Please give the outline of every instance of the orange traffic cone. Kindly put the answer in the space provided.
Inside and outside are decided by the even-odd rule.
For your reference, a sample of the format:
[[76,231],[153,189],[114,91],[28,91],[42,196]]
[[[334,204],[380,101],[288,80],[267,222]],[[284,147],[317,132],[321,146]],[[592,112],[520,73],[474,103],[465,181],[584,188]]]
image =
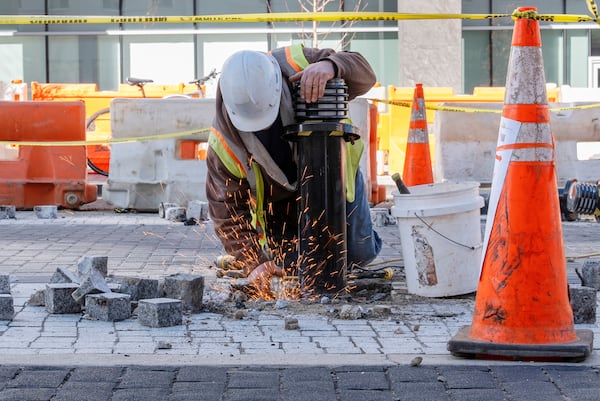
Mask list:
[[[505,95],[489,204],[481,274],[477,292],[472,325],[463,327],[448,344],[448,349],[453,355],[502,359],[527,360],[583,360],[591,353],[593,338],[591,330],[575,330],[572,310],[569,300],[559,203],[554,162],[554,144],[551,130],[544,75],[539,24],[535,19],[521,18],[516,20],[508,69]],[[522,7],[519,11],[538,11],[533,7]]]
[[412,105],[411,114],[411,119],[409,128],[403,173],[404,180],[407,186],[412,186],[433,183],[433,178],[427,124],[425,103],[423,93],[423,85],[419,83],[415,88]]

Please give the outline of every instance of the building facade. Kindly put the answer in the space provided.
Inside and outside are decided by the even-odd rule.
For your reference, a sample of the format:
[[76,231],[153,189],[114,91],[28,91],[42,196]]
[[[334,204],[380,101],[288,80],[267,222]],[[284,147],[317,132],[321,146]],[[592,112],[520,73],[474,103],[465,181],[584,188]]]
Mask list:
[[[0,81],[22,79],[26,82],[95,83],[103,90],[115,89],[130,76],[149,78],[158,83],[186,82],[205,75],[214,68],[218,70],[227,56],[236,50],[244,48],[264,50],[295,43],[361,52],[372,64],[382,85],[411,86],[418,82],[428,86],[453,87],[456,93],[471,93],[474,86],[504,86],[513,23],[510,17],[481,20],[464,20],[460,19],[332,22],[220,23],[200,23],[16,25],[0,24]],[[222,15],[253,13],[315,11],[358,11],[455,14],[509,14],[523,3],[507,0],[424,0],[418,1],[348,0],[129,0],[8,0],[0,2],[0,20],[3,15],[139,16]],[[600,66],[600,32],[596,23],[559,24],[543,22],[542,27],[543,52],[547,82],[578,87],[597,86]],[[537,6],[540,13],[573,14],[589,15],[585,0],[530,0],[524,5]]]

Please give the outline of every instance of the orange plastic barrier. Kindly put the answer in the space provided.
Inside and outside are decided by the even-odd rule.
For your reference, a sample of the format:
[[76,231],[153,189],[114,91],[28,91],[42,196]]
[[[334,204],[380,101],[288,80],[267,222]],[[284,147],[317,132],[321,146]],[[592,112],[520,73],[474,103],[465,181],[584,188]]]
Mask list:
[[[54,205],[66,208],[75,209],[86,203],[96,201],[98,187],[87,183],[86,162],[86,146],[32,146],[12,145],[0,145],[0,204],[13,205],[20,209],[29,209],[37,205]],[[21,102],[1,101],[0,106],[0,140],[17,142],[26,141],[52,142],[57,141],[84,141],[86,136],[84,124],[85,118],[84,102]]]

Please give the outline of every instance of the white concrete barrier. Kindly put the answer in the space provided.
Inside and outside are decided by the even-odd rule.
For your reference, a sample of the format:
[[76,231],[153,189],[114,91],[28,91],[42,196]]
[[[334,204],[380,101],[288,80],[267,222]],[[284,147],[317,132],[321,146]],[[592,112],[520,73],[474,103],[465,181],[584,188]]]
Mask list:
[[[501,115],[497,113],[476,113],[436,111],[433,127],[435,139],[435,161],[434,172],[437,180],[478,181],[483,185],[491,184]],[[592,148],[597,145],[600,140],[600,108],[590,108],[589,109],[563,110],[550,113],[551,126],[556,142],[556,160],[558,183],[560,187],[568,180],[575,178],[580,181],[597,181],[600,177],[600,153],[587,158],[578,157],[577,145]],[[445,103],[444,106],[453,107],[501,110],[502,103],[474,103],[470,104],[460,103]],[[554,109],[585,105],[590,103],[549,104],[549,108]]]
[[[161,202],[167,202],[185,206],[191,200],[206,201],[205,185],[207,169],[205,160],[182,160],[179,156],[178,144],[182,140],[192,140],[206,143],[209,132],[168,139],[144,140],[130,143],[116,144],[111,147],[110,168],[107,184],[103,190],[103,198],[116,207],[121,208],[129,208],[142,211],[157,211]],[[135,99],[115,98],[111,103],[111,129],[113,139],[131,138],[211,128],[215,111],[215,99],[184,99],[180,98],[162,99]],[[364,141],[365,147],[361,161],[361,168],[367,185],[369,185],[369,112],[367,99],[356,99],[349,103],[349,115]]]
[[[110,168],[107,184],[103,190],[103,197],[115,207],[136,209],[142,211],[157,211],[161,202],[175,203],[184,206],[191,200],[206,200],[205,186],[207,169],[205,159],[181,159],[181,141],[197,141],[200,146],[205,146],[208,139],[209,131],[198,134],[174,138],[145,140],[129,143],[116,144],[111,147]],[[113,139],[131,138],[207,129],[211,127],[215,111],[215,99],[189,99],[181,98],[159,99],[134,99],[116,98],[111,101],[111,127]]]
[[600,88],[576,87],[572,87],[568,85],[561,85],[558,94],[558,103],[583,102],[600,102]]

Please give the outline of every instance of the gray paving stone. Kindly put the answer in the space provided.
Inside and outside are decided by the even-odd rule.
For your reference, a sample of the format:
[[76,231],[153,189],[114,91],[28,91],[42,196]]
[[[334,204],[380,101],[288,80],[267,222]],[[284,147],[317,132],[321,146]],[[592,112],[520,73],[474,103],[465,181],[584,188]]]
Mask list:
[[129,294],[109,293],[103,293],[101,294],[97,294],[87,295],[85,299],[86,312],[90,318],[106,321],[118,321],[128,319],[131,314],[131,303]]
[[117,292],[129,294],[132,301],[137,301],[141,299],[151,299],[160,297],[160,288],[159,281],[156,279],[132,277],[116,276],[110,276],[109,280],[119,285]]
[[127,388],[125,389],[119,389],[115,390],[112,396],[111,401],[165,401],[169,396],[169,389],[147,388]]
[[106,277],[108,273],[108,256],[101,256],[85,255],[80,258],[77,262],[77,270],[80,276],[85,276],[89,275],[91,271],[95,270],[102,274],[103,277]]
[[229,379],[228,384],[228,388],[241,388],[245,389],[252,388],[279,388],[279,375],[278,371],[265,371],[243,370],[229,370],[228,375]]
[[137,312],[138,320],[141,325],[152,327],[166,327],[180,325],[182,324],[182,304],[179,300],[168,298],[156,298],[152,299],[148,299],[140,300],[138,305]]
[[72,297],[72,293],[80,287],[76,284],[70,283],[56,283],[54,284],[47,284],[45,291],[45,307],[48,312],[52,314],[63,314],[80,313],[83,307]]
[[91,269],[84,275],[82,275],[82,279],[80,284],[78,288],[72,293],[72,297],[79,303],[85,303],[85,297],[90,294],[105,293],[111,292],[102,273],[95,269]]
[[528,381],[528,380],[541,382],[542,381],[550,381],[550,377],[545,373],[541,366],[518,366],[512,365],[510,366],[493,366],[490,368],[493,375],[501,382],[515,382]]
[[64,267],[58,267],[51,277],[48,283],[74,283],[79,284],[80,280],[79,276],[76,272]]
[[331,375],[329,378],[317,381],[284,381],[281,386],[282,398],[286,400],[305,400],[307,396],[312,396],[314,400],[336,400],[336,393],[334,384]]
[[0,294],[0,320],[12,320],[15,312],[13,296],[9,294],[3,293],[5,294]]
[[396,383],[392,382],[391,385],[392,391],[396,394],[400,395],[402,400],[403,399],[414,401],[429,401],[433,400],[440,401],[448,401],[451,399],[443,384],[438,382],[400,382]]
[[214,398],[216,399],[220,398],[220,396],[224,391],[226,387],[224,381],[223,383],[211,382],[174,382],[172,388],[172,393],[205,393],[210,392],[211,394],[218,395]]
[[436,382],[439,374],[435,368],[424,366],[417,367],[407,366],[395,366],[388,369],[388,376],[391,382],[395,383],[406,382]]
[[374,401],[398,401],[399,398],[394,394],[390,391],[361,390],[340,389],[340,399],[344,401],[367,401],[365,400]]
[[467,373],[459,370],[453,371],[446,369],[441,375],[446,381],[446,386],[451,389],[492,389],[496,387],[496,383],[492,375],[488,372],[474,371],[470,371]]
[[159,388],[170,387],[175,378],[176,372],[173,370],[162,370],[140,369],[128,369],[122,377],[117,387],[118,389],[133,388]]
[[600,260],[596,259],[589,259],[585,260],[580,270],[581,282],[582,286],[591,287],[597,290],[600,290]]
[[20,371],[17,367],[8,367],[0,366],[0,380],[4,380],[11,379]]
[[58,209],[56,205],[38,205],[33,207],[33,209],[38,219],[56,219],[58,216]]
[[195,391],[191,392],[179,391],[173,391],[168,397],[166,401],[188,401],[192,400],[197,401],[217,401],[223,399],[221,398],[223,391],[215,392],[209,391]]
[[597,289],[589,287],[574,285],[569,285],[569,299],[573,314],[575,324],[592,324],[596,322]]
[[532,401],[537,400],[559,400],[561,396],[560,390],[556,386],[554,383],[548,382],[542,382],[529,381],[525,382],[512,382],[502,383],[503,388],[511,397],[519,399],[527,399],[529,396]]
[[11,293],[10,282],[10,277],[11,276],[2,274],[1,276],[0,274],[0,294],[9,294]]
[[62,386],[58,390],[52,401],[58,400],[63,401],[110,401],[116,383],[108,382],[76,382],[70,380]]
[[172,275],[164,278],[164,296],[168,298],[172,298],[181,300],[184,309],[187,309],[193,312],[197,312],[202,309],[204,286],[204,277],[198,275],[186,274],[178,274]]
[[283,401],[329,401],[338,399],[336,393],[327,391],[322,391],[315,389],[316,390],[293,392],[289,392],[283,391],[281,399]]
[[226,391],[223,397],[223,401],[280,401],[279,392],[277,387],[269,389],[270,388],[250,388],[246,389],[236,388],[231,388]]
[[0,392],[0,401],[47,401],[51,399],[56,392],[55,388],[6,388]]
[[565,393],[566,399],[574,401],[597,401],[599,398],[599,393],[598,389],[588,388],[584,388],[576,389],[578,388],[573,388],[563,392]]
[[192,382],[224,383],[227,379],[227,374],[228,368],[224,367],[216,367],[212,369],[199,369],[196,367],[184,366],[179,369],[175,380],[185,382],[187,381]]
[[315,367],[311,369],[307,369],[300,367],[288,367],[281,372],[282,381],[285,383],[289,382],[296,383],[319,381],[326,381],[330,380],[332,373],[332,369],[324,367]]
[[14,219],[16,215],[16,206],[12,205],[0,205],[0,220],[3,219]]
[[21,370],[17,376],[14,379],[7,382],[7,388],[40,388],[45,387],[54,389],[64,382],[70,371],[69,369],[49,369],[33,370],[29,368]]
[[513,401],[507,397],[509,396],[500,389],[452,389],[448,391],[450,396],[455,400],[466,401]]
[[389,390],[390,386],[387,378],[384,372],[366,372],[337,372],[336,376],[338,380],[338,385],[340,389],[347,389],[354,390],[352,389],[367,390]]
[[71,373],[69,377],[69,382],[76,382],[80,381],[85,382],[116,382],[120,378],[123,373],[124,368],[117,366],[103,367],[85,367],[76,367]]
[[553,369],[546,369],[549,375],[559,388],[564,389],[575,389],[579,388],[584,389],[584,388],[597,389],[600,393],[600,376],[597,370],[591,370],[588,368],[584,368],[576,370],[563,370]]

